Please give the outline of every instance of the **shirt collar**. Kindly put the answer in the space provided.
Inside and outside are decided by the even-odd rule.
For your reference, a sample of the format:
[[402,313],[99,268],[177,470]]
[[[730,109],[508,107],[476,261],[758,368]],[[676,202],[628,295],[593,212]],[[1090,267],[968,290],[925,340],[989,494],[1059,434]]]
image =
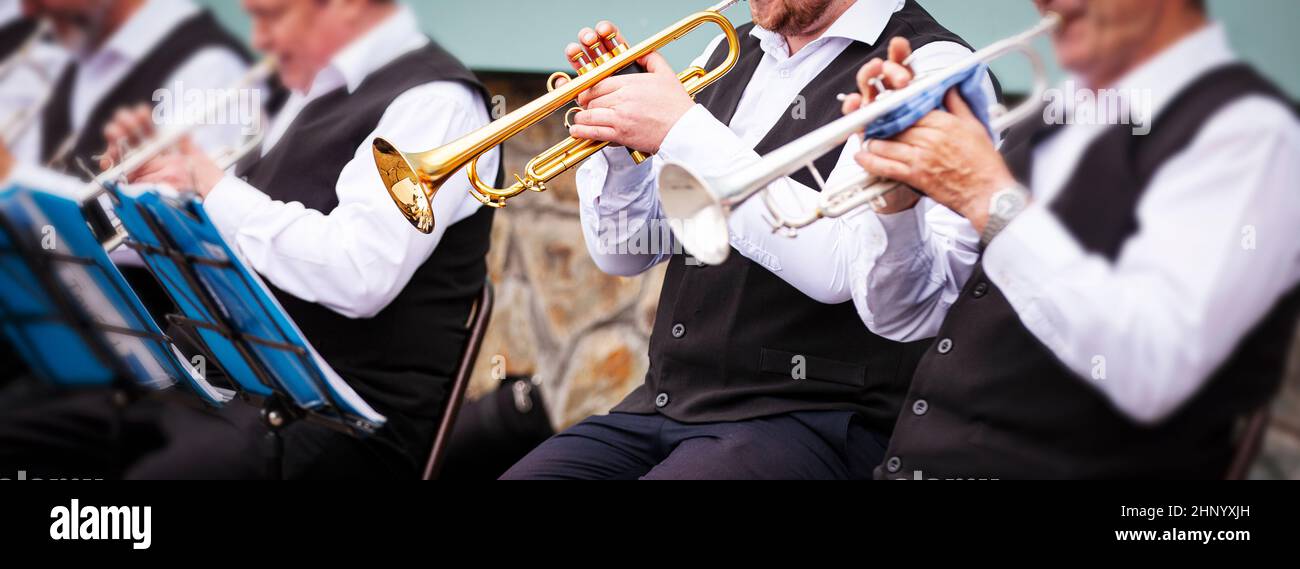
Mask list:
[[324,72],[332,74],[346,86],[349,93],[353,93],[368,76],[403,55],[428,43],[428,39],[421,29],[418,19],[408,6],[401,4],[395,13],[348,45],[333,57]]
[[95,58],[106,55],[119,57],[133,63],[138,62],[150,53],[166,36],[174,31],[176,27],[199,12],[199,8],[190,0],[147,0],[109,39],[101,49],[90,57]]
[[[806,47],[814,47],[834,38],[840,38],[872,45],[876,44],[892,16],[904,7],[906,0],[857,0],[816,40]],[[758,39],[764,51],[782,59],[789,56],[789,50],[784,38],[775,32],[755,25],[749,34]]]

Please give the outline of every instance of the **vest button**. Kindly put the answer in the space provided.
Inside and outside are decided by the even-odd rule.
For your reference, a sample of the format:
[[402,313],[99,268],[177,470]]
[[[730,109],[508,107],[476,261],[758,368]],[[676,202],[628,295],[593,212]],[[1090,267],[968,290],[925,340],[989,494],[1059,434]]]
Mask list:
[[912,409],[914,414],[918,416],[925,415],[928,411],[928,403],[925,399],[920,399],[915,401]]
[[655,405],[659,408],[663,408],[667,406],[669,402],[669,397],[667,393],[661,393],[656,396],[655,401]]
[[673,325],[671,329],[671,333],[674,338],[679,339],[683,338],[686,334],[686,329],[684,325],[679,323]]
[[886,469],[891,473],[896,473],[900,471],[902,466],[901,459],[895,456],[888,459],[886,463]]
[[951,352],[953,348],[953,341],[948,338],[944,338],[938,342],[937,349],[939,354],[947,354]]
[[989,284],[986,282],[981,282],[977,284],[973,290],[972,295],[975,298],[981,298],[985,296],[988,292],[989,288]]

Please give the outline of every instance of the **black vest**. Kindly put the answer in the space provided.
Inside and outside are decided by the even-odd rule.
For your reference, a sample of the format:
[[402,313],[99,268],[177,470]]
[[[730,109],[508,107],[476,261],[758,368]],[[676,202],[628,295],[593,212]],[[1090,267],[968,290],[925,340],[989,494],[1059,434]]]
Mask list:
[[[846,410],[860,413],[874,431],[889,433],[917,362],[929,342],[895,343],[869,333],[852,304],[826,305],[811,299],[758,264],[735,252],[720,266],[691,266],[684,255],[673,256],[666,274],[649,349],[650,366],[645,383],[614,410],[640,414],[658,412],[682,422],[730,421],[809,410]],[[964,42],[939,24],[913,1],[889,20],[876,46],[854,42],[800,93],[810,103],[802,120],[786,112],[754,150],[765,154],[841,116],[836,94],[857,91],[856,74],[870,58],[885,57],[889,38],[905,36],[915,48],[936,41]],[[729,123],[764,54],[757,39],[748,34],[753,24],[740,27],[742,55],[735,69],[696,98],[720,121]],[[840,153],[839,149],[816,160],[819,172],[830,173]],[[791,178],[810,187],[817,187],[808,171],[800,171]],[[802,356],[804,379],[795,379],[795,356]],[[708,63],[713,68],[726,56],[723,44]]]
[[[484,284],[493,210],[485,208],[447,229],[434,254],[418,269],[405,289],[380,313],[369,319],[351,319],[268,285],[316,349],[369,402],[388,415],[396,412],[418,417],[436,417],[468,336],[465,327],[473,304]],[[401,93],[433,81],[457,81],[481,93],[485,106],[490,97],[472,73],[439,47],[432,44],[404,55],[368,76],[351,95],[343,87],[309,103],[267,155],[239,172],[252,185],[278,201],[298,203],[327,215],[338,206],[336,186],[341,171],[378,125],[385,111]],[[392,215],[393,223],[404,223],[399,215]]]
[[[1142,426],[1117,410],[1100,391],[1070,371],[1026,329],[1001,292],[987,277],[980,263],[947,317],[938,337],[951,341],[946,355],[936,346],[921,361],[885,461],[876,476],[913,478],[918,470],[924,478],[1219,478],[1227,473],[1235,421],[1265,404],[1278,388],[1300,305],[1300,289],[1289,294],[1264,318],[1198,393],[1159,425]],[[1065,187],[1049,207],[1086,250],[1114,261],[1126,241],[1139,229],[1136,214],[1139,201],[1159,166],[1186,148],[1213,113],[1245,95],[1264,94],[1286,101],[1272,86],[1246,66],[1232,65],[1208,73],[1186,89],[1161,113],[1148,136],[1134,136],[1130,126],[1115,125],[1089,147]],[[1033,146],[1058,126],[1013,133],[1003,148],[1010,166],[1022,183],[1029,179]]]
[[0,62],[11,56],[31,38],[38,26],[37,20],[29,18],[19,18],[0,27]]
[[[204,11],[177,26],[102,99],[98,101],[80,132],[72,131],[72,98],[77,70],[76,64],[70,63],[63,70],[42,116],[41,161],[72,175],[88,179],[87,175],[78,165],[78,159],[97,171],[99,163],[91,157],[104,151],[107,145],[102,130],[120,108],[152,103],[155,91],[169,86],[164,84],[179,68],[204,49],[215,47],[226,48],[248,61],[250,56],[240,41],[224,29],[209,12]],[[65,146],[71,139],[71,146]]]

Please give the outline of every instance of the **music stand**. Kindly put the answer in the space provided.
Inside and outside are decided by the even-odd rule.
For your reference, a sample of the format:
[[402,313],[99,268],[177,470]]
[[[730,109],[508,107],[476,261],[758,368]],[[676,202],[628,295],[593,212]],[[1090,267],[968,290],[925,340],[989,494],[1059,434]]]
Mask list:
[[181,196],[162,188],[116,186],[112,188],[116,213],[130,237],[126,245],[137,250],[149,269],[176,303],[180,313],[169,320],[196,340],[197,347],[219,362],[242,392],[262,400],[264,420],[276,437],[277,455],[282,449],[277,432],[294,420],[310,420],[360,436],[374,433],[387,419],[368,405],[317,353],[266,286],[226,242],[197,199]]
[[58,387],[112,387],[158,391],[179,383],[185,383],[209,405],[219,405],[229,400],[234,393],[213,386],[195,372],[151,317],[89,229],[75,200],[16,184],[0,192],[0,276],[0,326],[18,354],[36,376]]

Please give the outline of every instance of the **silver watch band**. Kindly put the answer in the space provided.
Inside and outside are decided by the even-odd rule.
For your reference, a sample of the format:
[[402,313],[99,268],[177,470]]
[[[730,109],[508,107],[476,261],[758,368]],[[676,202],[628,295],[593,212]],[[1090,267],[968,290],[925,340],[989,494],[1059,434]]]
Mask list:
[[988,218],[985,228],[981,236],[981,250],[985,248],[1019,215],[1027,208],[1030,196],[1029,192],[1023,187],[1017,184],[998,191],[990,199]]

